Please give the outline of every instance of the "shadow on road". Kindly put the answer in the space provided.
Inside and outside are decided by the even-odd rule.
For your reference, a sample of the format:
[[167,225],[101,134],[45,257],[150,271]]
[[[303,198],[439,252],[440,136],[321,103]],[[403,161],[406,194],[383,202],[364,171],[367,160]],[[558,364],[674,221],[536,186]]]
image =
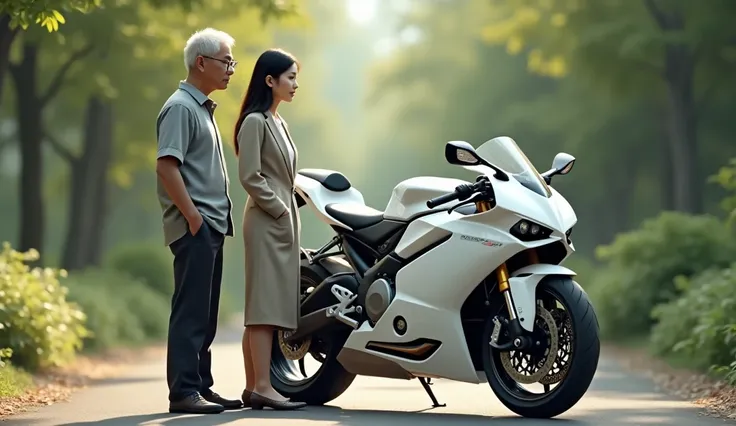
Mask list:
[[610,426],[644,424],[677,424],[685,410],[668,407],[660,407],[652,409],[610,409],[590,410],[582,415],[544,420],[515,417],[501,417],[423,412],[404,412],[377,410],[344,410],[339,407],[325,406],[323,407],[312,407],[299,411],[276,411],[270,410],[256,411],[249,409],[227,412],[217,415],[183,415],[162,413],[158,414],[127,416],[92,422],[65,423],[59,426],[112,426],[135,425],[198,426],[211,426],[231,424],[242,420],[246,424],[255,419],[281,420],[288,424],[295,420],[328,422],[333,425],[350,426],[374,426],[381,423],[401,425],[441,425],[476,426],[485,425],[496,426],[527,425],[542,426],[546,425],[593,426]]
[[[492,393],[486,384],[478,384],[478,392],[466,386],[439,379],[432,384],[439,401],[447,403],[447,408],[431,409],[429,400],[417,382],[368,380],[357,384],[351,392],[359,393],[360,399],[349,394],[345,401],[334,401],[332,406],[308,407],[299,411],[256,411],[248,409],[227,412],[217,415],[182,415],[154,411],[166,408],[165,391],[153,392],[162,399],[160,403],[150,401],[150,381],[164,381],[159,375],[142,373],[131,377],[106,380],[97,384],[93,391],[102,393],[101,388],[114,389],[102,399],[92,398],[92,391],[79,397],[71,412],[60,405],[21,419],[7,419],[0,424],[9,426],[58,425],[67,426],[114,426],[131,425],[154,426],[194,426],[279,424],[298,425],[374,426],[380,424],[433,426],[438,425],[481,425],[496,426],[529,425],[612,426],[656,424],[686,426],[709,426],[725,424],[720,420],[698,416],[699,409],[676,398],[656,392],[650,379],[624,372],[613,359],[604,358],[598,366],[596,375],[587,394],[573,409],[556,419],[547,420],[527,419],[512,415],[493,399]],[[220,340],[231,341],[237,338],[236,333],[222,334]],[[411,412],[399,408],[402,404],[398,399],[418,410]],[[501,416],[483,415],[491,412],[505,415]],[[115,410],[105,409],[108,404]],[[74,419],[87,419],[83,423]],[[385,409],[370,409],[378,406]]]
[[140,383],[153,382],[157,383],[160,382],[160,379],[155,377],[113,377],[111,378],[95,379],[91,379],[88,384],[88,386],[97,386],[95,387],[111,386],[129,384]]

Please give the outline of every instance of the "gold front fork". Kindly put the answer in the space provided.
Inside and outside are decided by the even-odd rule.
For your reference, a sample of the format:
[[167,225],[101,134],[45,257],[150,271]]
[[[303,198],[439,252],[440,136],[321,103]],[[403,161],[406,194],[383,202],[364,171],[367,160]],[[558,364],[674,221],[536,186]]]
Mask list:
[[516,318],[516,314],[514,305],[511,296],[509,289],[509,285],[508,280],[509,276],[507,267],[505,263],[502,263],[496,270],[496,276],[500,292],[504,295],[509,314],[509,318],[512,322]]
[[477,212],[480,213],[485,212],[492,209],[490,208],[492,207],[490,202],[481,200],[482,201],[476,201],[475,203]]
[[[495,270],[499,290],[503,295],[505,299],[509,314],[509,319],[512,320],[516,319],[516,313],[509,289],[509,281],[508,283],[509,275],[507,266],[504,262]],[[530,264],[534,264],[539,263],[538,255],[535,249],[530,249],[528,252]]]

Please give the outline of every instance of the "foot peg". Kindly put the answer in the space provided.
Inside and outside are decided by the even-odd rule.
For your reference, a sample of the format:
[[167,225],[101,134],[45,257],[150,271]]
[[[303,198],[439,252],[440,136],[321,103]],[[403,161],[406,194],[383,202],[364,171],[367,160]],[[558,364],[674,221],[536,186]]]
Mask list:
[[328,308],[326,313],[327,317],[334,317],[345,324],[355,329],[359,326],[359,322],[347,316],[347,314],[356,312],[356,307],[347,307],[356,299],[357,295],[353,294],[350,290],[338,285],[333,285],[330,290],[337,299],[340,302]]

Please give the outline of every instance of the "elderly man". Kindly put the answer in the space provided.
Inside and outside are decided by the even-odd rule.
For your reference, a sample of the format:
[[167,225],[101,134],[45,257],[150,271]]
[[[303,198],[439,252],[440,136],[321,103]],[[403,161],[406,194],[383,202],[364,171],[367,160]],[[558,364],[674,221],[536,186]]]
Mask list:
[[226,89],[236,64],[232,56],[233,38],[226,33],[209,28],[192,34],[184,49],[184,59],[188,75],[162,107],[157,120],[157,158],[158,196],[163,212],[163,228],[165,243],[173,253],[175,282],[168,336],[167,375],[169,390],[169,411],[182,413],[220,413],[226,409],[236,409],[242,406],[241,400],[227,400],[211,390],[213,383],[210,347],[216,334],[223,262],[223,244],[225,236],[233,236],[228,179],[219,129],[214,118],[216,104],[207,96],[214,91]]

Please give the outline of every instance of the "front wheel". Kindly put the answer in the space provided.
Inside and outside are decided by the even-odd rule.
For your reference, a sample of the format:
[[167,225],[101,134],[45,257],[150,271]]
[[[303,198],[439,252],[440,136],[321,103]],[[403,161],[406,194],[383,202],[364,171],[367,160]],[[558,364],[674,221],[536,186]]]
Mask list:
[[[340,396],[351,384],[356,376],[344,369],[336,358],[350,333],[342,331],[307,336],[302,342],[287,344],[283,339],[282,331],[274,333],[270,374],[272,386],[280,394],[293,400],[305,402],[310,405],[322,405]],[[306,260],[302,260],[300,283],[303,301],[310,289],[315,287],[326,278],[331,275],[319,265],[310,265]],[[316,371],[312,374],[307,373],[307,369],[312,370],[313,366]]]
[[582,288],[569,277],[552,276],[543,278],[537,288],[537,313],[534,323],[533,337],[537,346],[530,350],[503,352],[494,349],[489,345],[494,325],[493,316],[507,317],[508,313],[503,299],[496,303],[486,322],[483,337],[483,358],[485,374],[494,394],[508,409],[521,416],[533,418],[552,418],[565,412],[575,405],[587,391],[597,369],[600,351],[599,328],[594,309]]

